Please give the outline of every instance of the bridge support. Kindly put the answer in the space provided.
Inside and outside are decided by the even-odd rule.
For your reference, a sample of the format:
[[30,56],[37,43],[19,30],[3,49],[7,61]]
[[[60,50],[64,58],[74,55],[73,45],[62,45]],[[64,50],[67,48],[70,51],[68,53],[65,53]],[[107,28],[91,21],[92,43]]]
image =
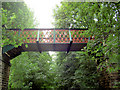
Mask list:
[[11,64],[10,66],[10,60],[9,56],[5,55],[7,54],[2,55],[2,48],[0,48],[0,90],[7,90],[8,86],[9,76],[10,68]]

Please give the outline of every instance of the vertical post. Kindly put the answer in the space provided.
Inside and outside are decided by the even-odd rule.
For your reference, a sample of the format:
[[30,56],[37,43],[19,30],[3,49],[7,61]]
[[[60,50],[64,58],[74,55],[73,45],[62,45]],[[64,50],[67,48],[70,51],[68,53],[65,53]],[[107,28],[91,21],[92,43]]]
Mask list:
[[69,35],[70,41],[72,41],[70,29],[69,30]]
[[54,29],[54,44],[55,42],[55,27]]
[[37,41],[39,41],[39,31],[38,29]]
[[82,39],[84,42],[84,37]]
[[19,28],[18,35],[19,37],[20,35],[20,30]]
[[90,41],[90,37],[88,37],[88,41]]

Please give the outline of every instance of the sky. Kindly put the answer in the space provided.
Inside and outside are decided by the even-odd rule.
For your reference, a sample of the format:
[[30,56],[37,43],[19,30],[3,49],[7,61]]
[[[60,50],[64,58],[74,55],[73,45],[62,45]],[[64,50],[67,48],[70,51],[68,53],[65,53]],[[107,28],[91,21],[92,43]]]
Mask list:
[[52,16],[53,16],[53,9],[57,6],[55,5],[60,5],[60,2],[63,0],[24,0],[25,2],[32,11],[34,11],[34,15],[37,20],[39,23],[38,27],[36,28],[54,28],[54,25],[53,27],[52,23],[54,20]]

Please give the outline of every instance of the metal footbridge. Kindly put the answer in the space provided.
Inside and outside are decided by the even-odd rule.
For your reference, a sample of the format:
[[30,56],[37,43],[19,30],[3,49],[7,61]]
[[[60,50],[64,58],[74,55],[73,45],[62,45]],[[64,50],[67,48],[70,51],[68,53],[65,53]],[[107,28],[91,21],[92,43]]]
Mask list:
[[[13,54],[18,51],[22,52],[27,51],[34,51],[38,52],[49,51],[66,51],[68,53],[70,51],[79,51],[84,47],[86,46],[88,41],[90,40],[94,40],[94,37],[90,36],[92,37],[86,37],[81,33],[85,33],[83,32],[88,29],[68,29],[69,28],[64,29],[52,28],[50,29],[23,29],[25,30],[17,29],[8,29],[9,33],[10,31],[14,32],[15,36],[17,34],[21,37],[26,37],[27,39],[28,40],[24,40],[24,44],[23,45],[18,47],[19,48],[16,48],[12,45],[8,45],[4,47],[3,48],[3,53],[5,53],[9,55],[7,56],[11,56],[11,53],[13,53]],[[25,47],[25,44],[29,45],[27,46],[29,47]]]

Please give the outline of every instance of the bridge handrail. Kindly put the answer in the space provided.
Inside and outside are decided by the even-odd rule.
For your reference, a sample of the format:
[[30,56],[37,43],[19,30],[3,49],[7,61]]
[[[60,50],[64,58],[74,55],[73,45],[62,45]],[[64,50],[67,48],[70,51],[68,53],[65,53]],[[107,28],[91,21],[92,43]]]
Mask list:
[[[85,28],[28,28],[21,30],[23,29],[17,29],[19,28],[14,29],[10,28],[12,29],[7,29],[5,30],[11,31],[15,31],[15,35],[17,31],[18,32],[18,36],[21,36],[26,37],[26,35],[28,35],[27,38],[30,42],[31,43],[36,43],[34,42],[39,41],[41,43],[68,43],[72,41],[74,42],[72,43],[86,43],[90,40],[93,39],[90,35],[90,37],[85,37],[84,34],[81,33],[85,33],[83,32],[89,29]],[[27,43],[26,40],[25,43]],[[48,35],[47,37],[45,36]]]

